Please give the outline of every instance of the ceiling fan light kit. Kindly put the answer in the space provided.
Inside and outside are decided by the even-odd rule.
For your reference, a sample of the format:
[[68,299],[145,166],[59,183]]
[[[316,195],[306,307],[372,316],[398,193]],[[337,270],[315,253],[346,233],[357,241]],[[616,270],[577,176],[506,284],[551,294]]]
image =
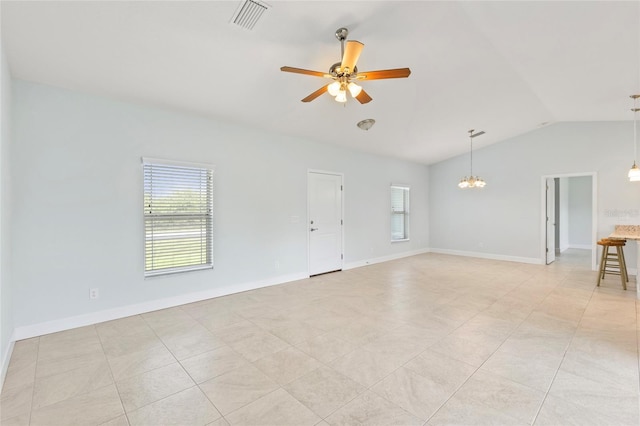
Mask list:
[[407,78],[411,72],[409,68],[405,68],[359,72],[356,65],[365,44],[351,39],[347,41],[348,29],[340,27],[335,33],[336,38],[341,42],[342,61],[332,65],[327,73],[286,66],[280,67],[281,71],[301,74],[332,79],[332,82],[324,86],[302,99],[302,102],[310,102],[326,92],[333,96],[336,102],[343,103],[347,102],[347,91],[355,99],[363,105],[373,100],[355,81],[397,78]]
[[470,173],[469,177],[465,176],[458,184],[458,187],[462,189],[471,188],[482,188],[486,186],[486,182],[482,178],[478,176],[473,176],[473,169],[472,146],[472,142],[473,138],[484,134],[485,132],[481,131],[474,133],[474,129],[468,130],[470,141]]
[[634,106],[631,110],[634,114],[634,119],[633,123],[634,129],[634,140],[633,138],[634,146],[634,161],[632,166],[628,173],[629,181],[634,182],[640,182],[640,168],[636,165],[637,155],[637,114],[640,110],[637,106],[637,101],[640,97],[640,94],[637,94],[629,96],[634,100]]

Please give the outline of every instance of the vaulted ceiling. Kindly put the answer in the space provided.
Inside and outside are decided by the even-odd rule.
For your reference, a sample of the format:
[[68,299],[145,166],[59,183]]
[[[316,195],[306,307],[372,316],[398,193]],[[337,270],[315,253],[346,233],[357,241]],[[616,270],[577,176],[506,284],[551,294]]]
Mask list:
[[[488,132],[473,142],[480,147],[559,121],[632,120],[630,95],[640,92],[640,1],[467,1],[273,1],[251,31],[230,22],[242,1],[179,1],[1,1],[2,41],[13,77],[118,99],[189,111],[265,130],[429,164],[468,151],[467,129],[474,128]],[[362,82],[373,101],[363,106],[351,98],[344,106],[326,94],[308,104],[299,101],[328,82],[321,78],[280,72],[280,67],[286,65],[325,72],[340,59],[340,44],[333,34],[340,27],[349,28],[349,38],[366,44],[357,65],[361,71],[405,67],[412,69],[410,78]],[[376,119],[376,125],[368,131],[359,130],[355,123],[366,118]]]

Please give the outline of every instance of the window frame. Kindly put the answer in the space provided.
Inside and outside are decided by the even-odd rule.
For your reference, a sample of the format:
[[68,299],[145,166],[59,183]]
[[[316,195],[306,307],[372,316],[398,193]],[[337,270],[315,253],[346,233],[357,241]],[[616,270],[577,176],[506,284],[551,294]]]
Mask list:
[[[410,186],[403,184],[391,184],[390,189],[390,233],[391,243],[403,242],[410,241]],[[393,227],[393,220],[396,215],[402,215],[404,228],[404,238],[394,238]],[[394,211],[393,202],[393,194],[394,190],[403,190],[403,210],[399,211]]]
[[[211,164],[177,161],[146,157],[142,157],[142,201],[143,209],[142,213],[143,254],[143,270],[145,279],[155,277],[201,270],[213,269],[214,265],[213,248],[213,201],[214,179],[215,167]],[[205,171],[208,180],[206,189],[200,191],[201,194],[206,194],[207,200],[205,204],[208,207],[206,213],[188,213],[184,216],[192,216],[195,218],[204,218],[208,223],[205,227],[206,250],[205,251],[206,262],[194,265],[181,266],[152,269],[147,270],[147,235],[148,229],[147,224],[151,217],[147,212],[146,198],[147,192],[147,166],[174,168],[178,168],[197,169],[201,172]],[[168,213],[164,216],[170,216]]]

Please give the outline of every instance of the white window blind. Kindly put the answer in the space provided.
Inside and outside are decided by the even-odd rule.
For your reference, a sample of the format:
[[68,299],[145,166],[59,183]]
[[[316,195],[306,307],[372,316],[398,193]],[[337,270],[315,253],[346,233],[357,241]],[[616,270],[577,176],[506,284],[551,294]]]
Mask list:
[[405,240],[409,239],[409,187],[403,186],[391,186],[391,240],[394,241]]
[[157,163],[143,159],[144,187],[145,276],[151,276],[213,267],[212,250],[212,210],[213,172],[212,168],[166,163]]

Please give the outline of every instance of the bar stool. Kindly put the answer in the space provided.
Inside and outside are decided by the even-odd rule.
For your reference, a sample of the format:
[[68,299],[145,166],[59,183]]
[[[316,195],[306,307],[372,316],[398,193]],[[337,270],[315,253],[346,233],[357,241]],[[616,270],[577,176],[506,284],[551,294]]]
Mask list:
[[[611,239],[603,238],[596,244],[603,246],[603,249],[598,277],[597,286],[600,286],[600,281],[605,278],[606,273],[614,275],[620,275],[623,289],[627,289],[626,283],[629,281],[627,272],[626,263],[624,256],[623,248],[626,244],[626,240],[618,239]],[[609,247],[616,247],[616,252],[609,252]]]

